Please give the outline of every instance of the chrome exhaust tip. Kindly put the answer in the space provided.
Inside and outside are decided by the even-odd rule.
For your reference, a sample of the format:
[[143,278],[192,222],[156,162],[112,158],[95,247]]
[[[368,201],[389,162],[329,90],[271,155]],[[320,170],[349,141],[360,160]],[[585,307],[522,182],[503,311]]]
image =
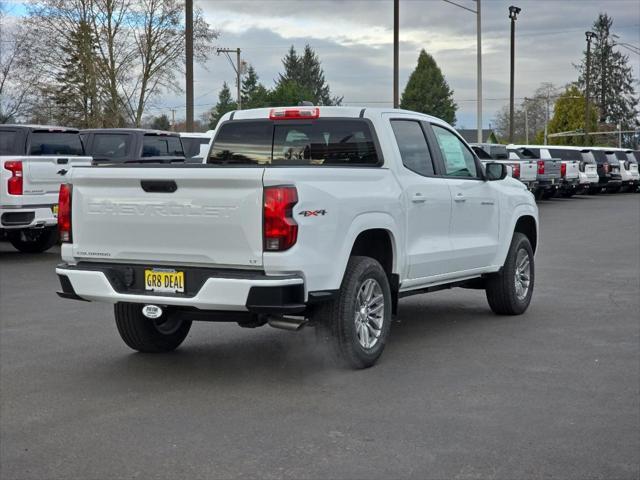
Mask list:
[[281,329],[292,331],[298,331],[302,329],[308,322],[307,318],[299,317],[269,317],[268,323],[271,327]]

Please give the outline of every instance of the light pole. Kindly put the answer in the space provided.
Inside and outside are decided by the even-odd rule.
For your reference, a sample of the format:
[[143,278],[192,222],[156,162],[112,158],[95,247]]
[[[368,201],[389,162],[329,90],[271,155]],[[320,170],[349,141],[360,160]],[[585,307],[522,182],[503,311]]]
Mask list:
[[399,108],[399,0],[394,0],[394,23],[393,68],[393,104],[394,108]]
[[584,130],[585,134],[584,139],[584,144],[587,145],[588,144],[589,122],[589,112],[590,90],[590,65],[591,43],[592,39],[597,35],[594,32],[588,31],[585,33],[587,44],[586,70],[585,103],[585,121]]
[[[230,64],[234,70],[236,74],[237,90],[237,109],[240,110],[242,109],[241,100],[241,77],[243,68],[243,64],[241,61],[241,49],[239,48],[234,49],[222,48],[217,48],[216,50],[217,54],[223,53],[227,58]],[[230,53],[236,53],[236,65],[231,58]]]
[[446,2],[476,14],[477,42],[477,143],[483,143],[482,132],[482,57],[481,34],[482,31],[481,26],[481,0],[472,0],[476,2],[477,6],[476,10],[467,7],[459,4],[451,0],[442,0]]
[[515,23],[517,16],[521,11],[521,8],[511,5],[513,6],[509,6],[509,17],[511,21],[511,31],[510,74],[510,111],[509,116],[510,120],[509,131],[509,142],[513,144],[514,138],[514,73],[515,51]]

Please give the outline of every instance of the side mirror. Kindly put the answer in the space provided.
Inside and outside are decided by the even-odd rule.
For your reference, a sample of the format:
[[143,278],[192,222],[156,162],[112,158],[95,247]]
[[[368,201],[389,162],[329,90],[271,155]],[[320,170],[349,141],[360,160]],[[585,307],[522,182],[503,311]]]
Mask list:
[[501,163],[491,162],[486,164],[486,179],[490,181],[501,180],[505,178],[508,174],[506,165]]

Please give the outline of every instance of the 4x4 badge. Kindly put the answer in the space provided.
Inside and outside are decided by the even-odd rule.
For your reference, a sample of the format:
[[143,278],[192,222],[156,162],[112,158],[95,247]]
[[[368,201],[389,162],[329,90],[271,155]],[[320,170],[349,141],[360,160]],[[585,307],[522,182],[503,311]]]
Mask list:
[[323,210],[310,210],[302,211],[299,213],[305,217],[318,216],[323,216],[327,214],[327,210],[321,209]]

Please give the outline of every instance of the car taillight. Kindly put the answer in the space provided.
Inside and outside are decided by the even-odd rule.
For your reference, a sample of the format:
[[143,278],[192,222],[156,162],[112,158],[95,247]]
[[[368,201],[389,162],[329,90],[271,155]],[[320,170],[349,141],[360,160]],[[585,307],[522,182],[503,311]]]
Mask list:
[[284,108],[272,109],[270,112],[269,119],[272,120],[307,119],[315,119],[319,118],[320,114],[319,108],[315,107],[303,107],[299,108]]
[[297,241],[298,226],[293,217],[292,211],[294,206],[298,201],[297,191],[295,187],[291,186],[275,186],[273,187],[265,187],[264,192],[263,221],[263,247],[265,251],[283,251],[292,247]]
[[5,169],[10,171],[12,175],[7,182],[7,190],[8,194],[15,195],[23,195],[23,165],[22,161],[7,161],[3,164]]
[[540,174],[540,175],[545,173],[545,163],[543,160],[539,160],[537,163],[538,170],[538,174]]
[[61,242],[71,242],[72,238],[71,210],[72,202],[72,186],[69,184],[61,184],[59,192],[58,219],[58,228]]
[[518,164],[512,164],[512,177],[515,178],[519,178],[520,176],[520,165]]
[[567,167],[565,163],[562,163],[560,169],[561,177],[565,177],[566,175],[566,173]]
[[603,165],[604,171],[605,173],[609,173],[610,169],[610,167],[608,163],[604,163]]

